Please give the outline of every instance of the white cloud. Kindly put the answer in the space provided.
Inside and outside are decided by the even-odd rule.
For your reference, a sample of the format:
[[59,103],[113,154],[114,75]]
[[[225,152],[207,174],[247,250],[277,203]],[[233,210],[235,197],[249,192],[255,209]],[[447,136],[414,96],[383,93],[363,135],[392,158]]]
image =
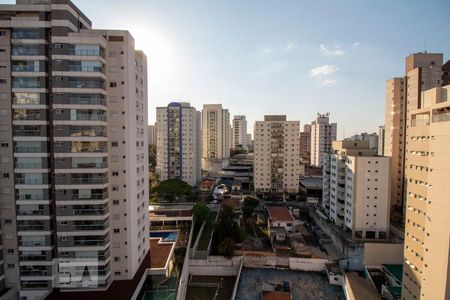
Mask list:
[[357,47],[361,44],[360,43],[356,41],[356,43],[355,41],[352,45],[353,47]]
[[284,53],[292,51],[296,49],[297,47],[295,43],[293,42],[289,42],[285,47],[283,50]]
[[321,83],[322,87],[323,86],[333,85],[337,83],[337,80],[335,79],[325,79],[327,80],[323,80]]
[[345,54],[345,51],[343,50],[338,46],[337,45],[330,49],[325,46],[325,44],[321,44],[319,48],[320,48],[320,52],[324,55],[330,57],[341,56]]
[[335,72],[339,70],[335,65],[322,65],[324,66],[317,67],[310,70],[309,74],[311,77],[323,75],[327,75]]

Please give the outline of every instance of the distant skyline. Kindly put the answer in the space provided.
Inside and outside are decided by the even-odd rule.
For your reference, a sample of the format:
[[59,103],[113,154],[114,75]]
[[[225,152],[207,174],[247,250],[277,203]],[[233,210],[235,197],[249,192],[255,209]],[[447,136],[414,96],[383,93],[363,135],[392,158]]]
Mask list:
[[[450,23],[448,16],[450,1],[443,0],[419,1],[332,1],[219,1],[166,1],[72,0],[90,18],[95,29],[109,28],[129,30],[135,39],[137,48],[143,50],[148,57],[149,123],[155,123],[156,106],[165,106],[172,101],[184,101],[201,110],[204,103],[221,103],[233,115],[246,115],[252,134],[254,121],[263,120],[264,114],[286,114],[289,120],[300,120],[301,126],[312,121],[318,112],[331,112],[330,121],[338,123],[338,138],[342,138],[343,127],[347,136],[365,131],[374,133],[384,121],[385,81],[390,78],[404,75],[404,59],[408,54],[425,50],[425,38],[428,52],[443,52],[445,61],[449,59],[450,47]],[[1,1],[11,3],[16,1]]]

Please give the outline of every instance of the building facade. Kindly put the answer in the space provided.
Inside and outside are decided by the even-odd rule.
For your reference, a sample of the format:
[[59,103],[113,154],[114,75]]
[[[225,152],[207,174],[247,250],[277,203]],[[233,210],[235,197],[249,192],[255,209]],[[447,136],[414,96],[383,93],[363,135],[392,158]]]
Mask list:
[[156,145],[157,141],[157,125],[155,122],[155,125],[148,125],[148,144],[151,145]]
[[222,104],[204,104],[202,112],[202,170],[211,173],[217,173],[228,164],[230,153],[230,136],[231,132],[230,125],[230,114],[228,109],[223,109]]
[[200,140],[200,129],[201,125],[200,114],[197,110],[188,103],[182,103],[174,102],[165,107],[157,107],[157,131],[158,135],[157,142],[157,165],[156,169],[159,175],[161,180],[174,179],[182,180],[192,186],[196,186],[199,182],[201,173]]
[[378,155],[380,156],[384,156],[385,138],[385,126],[383,125],[381,126],[379,126],[378,141]]
[[427,82],[427,86],[441,82],[439,68],[434,68],[440,61],[436,59],[428,62],[428,66],[422,64],[418,67],[409,66],[407,74],[407,82],[409,93],[407,108],[405,163],[405,192],[406,202],[403,279],[402,298],[407,299],[450,299],[449,262],[450,253],[448,239],[450,232],[448,190],[448,182],[450,159],[450,133],[449,98],[450,86],[436,87],[428,90],[420,83]]
[[303,126],[303,130],[300,134],[300,158],[302,163],[308,165],[310,164],[311,158],[311,125],[307,124]]
[[299,121],[287,121],[285,115],[270,115],[264,117],[264,121],[259,121],[255,122],[254,135],[254,174],[255,192],[263,194],[278,194],[285,193],[294,195],[298,193],[299,189],[299,181],[301,173],[299,149]]
[[241,149],[246,150],[248,149],[247,132],[247,121],[245,116],[241,115],[237,115],[233,117],[232,134],[232,142],[233,140],[232,147],[234,149]]
[[310,153],[311,157],[311,165],[318,167],[322,167],[323,161],[323,157],[324,153],[332,151],[332,142],[336,140],[337,134],[337,123],[329,123],[329,113],[324,114],[318,114],[316,120],[312,122],[311,127],[311,149]]
[[351,231],[354,238],[386,238],[389,233],[389,214],[390,210],[389,199],[389,158],[377,156],[369,146],[369,141],[347,141],[333,141],[333,151],[324,155],[323,174],[323,194],[322,205],[330,220],[344,229]]
[[0,168],[3,174],[0,180],[0,189],[3,248],[5,260],[5,285],[18,291],[21,299],[43,299],[55,288],[70,290],[107,289],[114,280],[132,280],[148,251],[148,219],[147,215],[148,195],[147,112],[147,70],[145,54],[134,49],[134,40],[127,31],[103,30],[91,30],[91,21],[70,1],[18,1],[16,5],[0,5],[2,20],[0,24],[0,113],[5,118],[0,118]]
[[370,133],[372,134],[366,133],[362,133],[360,134],[356,134],[352,136],[345,139],[345,140],[356,141],[368,141],[369,143],[369,148],[376,154],[378,153],[379,143],[379,137],[377,133]]

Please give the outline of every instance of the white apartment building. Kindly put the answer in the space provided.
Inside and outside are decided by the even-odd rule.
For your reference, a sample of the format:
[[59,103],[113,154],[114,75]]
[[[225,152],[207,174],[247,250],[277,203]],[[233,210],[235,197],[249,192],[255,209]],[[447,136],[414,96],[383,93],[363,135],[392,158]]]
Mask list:
[[201,124],[200,113],[188,103],[171,102],[167,107],[160,107],[156,108],[157,114],[157,165],[156,169],[159,175],[161,180],[174,179],[179,179],[187,183],[192,186],[196,186],[200,180],[201,170],[200,143],[200,128]]
[[353,238],[387,238],[389,230],[390,194],[390,158],[377,156],[369,146],[369,141],[335,141],[333,145],[333,151],[323,156],[329,161],[324,161],[324,172],[323,199],[322,204],[331,221],[347,230],[351,230]]
[[247,121],[245,116],[241,115],[237,115],[233,117],[232,134],[232,142],[233,140],[232,147],[234,149],[242,149],[247,150],[248,148],[247,133]]
[[204,172],[217,173],[224,167],[228,165],[230,154],[230,139],[231,130],[230,127],[230,114],[228,110],[223,108],[221,104],[204,104],[202,112],[202,160],[201,165]]
[[351,136],[347,138],[345,138],[345,140],[356,141],[368,141],[369,143],[369,148],[374,151],[375,155],[376,154],[378,153],[379,141],[379,137],[377,133],[359,133],[361,134],[356,134]]
[[299,179],[301,174],[299,148],[299,133],[300,121],[287,121],[285,115],[266,115],[263,121],[255,121],[254,136],[254,184],[256,193],[264,194],[275,193],[286,193],[296,195],[299,190]]
[[[5,286],[15,290],[21,299],[63,298],[54,293],[71,293],[81,291],[107,292],[113,281],[132,280],[147,257],[149,248],[148,198],[147,101],[147,70],[146,57],[143,52],[135,50],[133,37],[126,31],[112,30],[92,30],[90,20],[69,0],[56,1],[17,0],[17,5],[1,5],[0,44],[0,76],[8,84],[0,84],[0,114],[7,117],[0,118],[0,171],[0,192],[2,228],[2,248],[5,265]],[[91,274],[89,278],[84,276],[86,266]]]
[[332,142],[336,140],[337,134],[337,123],[329,123],[329,113],[325,114],[318,114],[316,120],[311,123],[311,133],[310,137],[311,149],[310,153],[311,159],[311,165],[318,167],[321,167],[323,163],[323,154],[332,150]]

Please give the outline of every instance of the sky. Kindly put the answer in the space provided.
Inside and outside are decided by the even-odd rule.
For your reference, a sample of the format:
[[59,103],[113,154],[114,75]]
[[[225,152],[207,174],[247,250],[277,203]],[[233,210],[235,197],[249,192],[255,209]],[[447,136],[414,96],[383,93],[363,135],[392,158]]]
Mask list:
[[200,111],[205,103],[220,103],[234,115],[246,115],[251,134],[254,121],[263,119],[264,114],[286,114],[289,120],[299,120],[301,125],[312,122],[318,112],[330,112],[331,121],[338,123],[338,139],[356,133],[378,131],[378,126],[384,123],[385,81],[390,78],[404,75],[404,59],[408,54],[421,51],[442,52],[446,61],[450,58],[450,18],[450,1],[446,0],[388,0],[368,1],[352,0],[280,1],[258,0],[215,0],[71,0],[92,20],[93,28],[127,29],[135,37],[136,47],[146,52],[148,60],[149,124],[155,122],[156,107],[175,101],[189,102]]

